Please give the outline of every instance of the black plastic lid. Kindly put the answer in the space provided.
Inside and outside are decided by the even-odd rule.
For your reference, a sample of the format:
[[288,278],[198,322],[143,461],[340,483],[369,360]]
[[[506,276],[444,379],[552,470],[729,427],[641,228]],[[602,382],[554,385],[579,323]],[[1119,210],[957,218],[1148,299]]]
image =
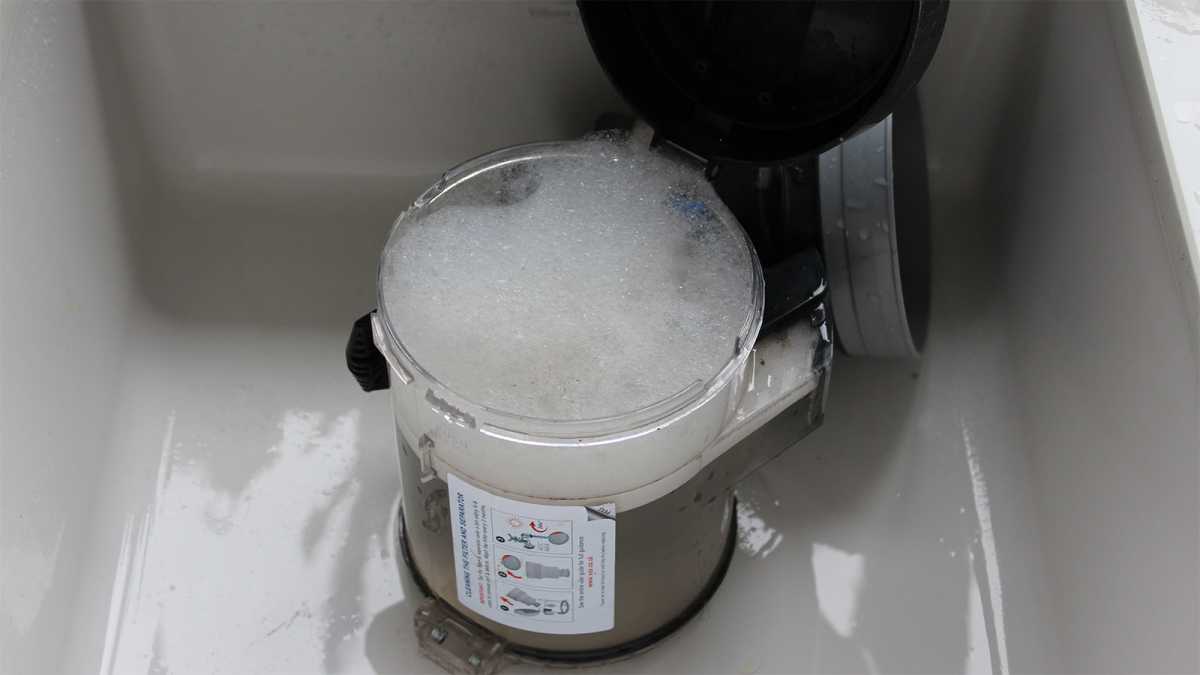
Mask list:
[[935,51],[946,18],[947,0],[701,2],[581,0],[581,16],[595,54],[622,95],[662,136],[709,161],[763,164],[784,163],[828,148],[862,128],[877,122],[890,112],[894,103],[919,80]]

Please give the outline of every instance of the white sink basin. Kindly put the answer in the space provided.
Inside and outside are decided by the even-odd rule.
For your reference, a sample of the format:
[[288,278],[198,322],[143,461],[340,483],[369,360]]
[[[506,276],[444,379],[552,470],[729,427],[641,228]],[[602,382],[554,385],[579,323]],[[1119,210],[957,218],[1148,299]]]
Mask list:
[[[0,673],[416,673],[435,669],[418,655],[410,623],[417,593],[398,571],[391,527],[399,485],[387,396],[361,393],[344,369],[342,350],[352,320],[373,307],[376,258],[392,219],[443,170],[482,151],[526,141],[578,136],[603,111],[624,109],[593,59],[573,4],[89,4],[4,2],[0,14],[0,440],[2,453]],[[1197,672],[1200,625],[1200,378],[1195,231],[1200,216],[1200,82],[1180,63],[1200,61],[1200,12],[1141,0],[1133,5],[962,2],[952,7],[944,40],[923,85],[933,196],[933,316],[926,356],[920,365],[835,358],[824,427],[741,487],[741,549],[723,586],[703,613],[662,646],[603,672],[665,672]]]

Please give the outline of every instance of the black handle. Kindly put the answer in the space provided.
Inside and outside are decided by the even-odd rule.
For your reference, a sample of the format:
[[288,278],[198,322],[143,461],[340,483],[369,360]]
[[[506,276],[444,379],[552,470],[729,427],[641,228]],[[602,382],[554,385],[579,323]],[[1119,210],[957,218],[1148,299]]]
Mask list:
[[347,368],[364,391],[369,392],[389,388],[390,384],[387,363],[384,357],[374,345],[371,322],[372,313],[368,313],[355,321],[348,340],[345,353]]

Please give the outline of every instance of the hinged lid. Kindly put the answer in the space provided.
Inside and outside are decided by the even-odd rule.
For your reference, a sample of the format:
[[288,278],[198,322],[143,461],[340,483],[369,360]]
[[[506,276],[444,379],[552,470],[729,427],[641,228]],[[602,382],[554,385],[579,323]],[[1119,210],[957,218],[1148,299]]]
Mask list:
[[767,164],[782,163],[829,148],[860,129],[884,119],[896,101],[917,82],[933,55],[947,14],[947,0],[925,0],[769,2],[670,2],[634,0],[580,2],[582,19],[597,58],[626,100],[665,138],[710,161]]

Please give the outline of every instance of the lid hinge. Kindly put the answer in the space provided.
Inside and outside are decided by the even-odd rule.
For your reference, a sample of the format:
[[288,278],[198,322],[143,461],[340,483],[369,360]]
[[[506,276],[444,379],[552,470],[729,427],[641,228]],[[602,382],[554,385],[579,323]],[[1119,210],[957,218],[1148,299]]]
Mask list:
[[444,602],[432,596],[423,600],[414,615],[414,626],[420,651],[423,655],[454,675],[491,675],[497,673],[512,662],[505,649],[505,643],[492,634],[459,618]]

